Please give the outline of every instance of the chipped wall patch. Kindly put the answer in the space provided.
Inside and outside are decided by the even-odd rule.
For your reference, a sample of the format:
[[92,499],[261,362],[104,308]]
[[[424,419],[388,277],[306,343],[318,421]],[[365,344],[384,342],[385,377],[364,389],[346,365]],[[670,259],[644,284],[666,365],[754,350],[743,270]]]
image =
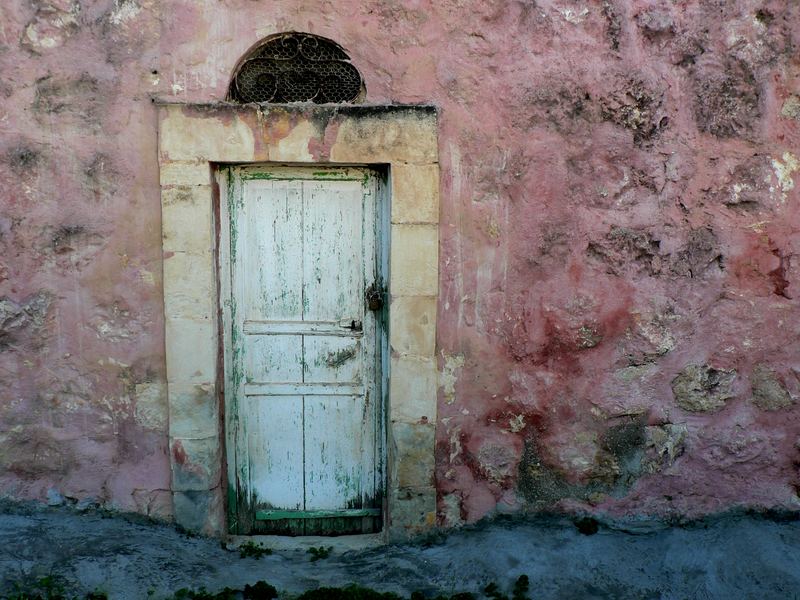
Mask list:
[[113,11],[109,17],[109,21],[113,24],[119,26],[135,18],[142,10],[138,3],[133,0],[115,0]]
[[790,152],[786,151],[783,154],[781,159],[772,158],[771,162],[778,185],[781,192],[780,196],[781,202],[786,202],[788,194],[795,186],[793,174],[800,169],[800,162],[796,156]]
[[457,381],[460,369],[464,366],[465,360],[464,356],[460,354],[447,356],[442,352],[444,360],[443,368],[439,375],[439,386],[442,390],[447,404],[452,404],[455,400],[455,385]]
[[161,382],[146,382],[137,384],[134,386],[134,399],[135,403],[134,414],[136,421],[145,428],[151,429],[159,431],[164,429],[167,424],[166,386]]

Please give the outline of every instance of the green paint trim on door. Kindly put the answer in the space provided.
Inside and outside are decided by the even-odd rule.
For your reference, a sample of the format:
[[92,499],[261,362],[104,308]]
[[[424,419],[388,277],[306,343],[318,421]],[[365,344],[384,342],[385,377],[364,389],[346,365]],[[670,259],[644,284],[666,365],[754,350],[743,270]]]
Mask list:
[[368,508],[366,509],[351,509],[335,511],[318,510],[302,511],[286,511],[278,510],[256,511],[255,516],[256,520],[306,519],[327,518],[358,517],[366,517],[371,516],[376,517],[381,515],[381,509],[377,508]]

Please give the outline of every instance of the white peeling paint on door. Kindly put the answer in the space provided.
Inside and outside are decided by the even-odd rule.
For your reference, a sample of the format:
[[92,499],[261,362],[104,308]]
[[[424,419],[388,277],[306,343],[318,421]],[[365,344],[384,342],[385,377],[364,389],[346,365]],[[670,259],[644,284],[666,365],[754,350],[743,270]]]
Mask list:
[[221,277],[229,277],[229,288],[223,290],[229,481],[232,488],[228,498],[237,503],[238,533],[269,530],[269,521],[282,521],[282,530],[302,534],[303,528],[284,519],[307,519],[357,518],[380,515],[382,493],[380,349],[378,341],[381,313],[367,310],[364,299],[367,287],[380,280],[377,246],[378,220],[377,176],[364,169],[228,168],[227,202],[221,203]]

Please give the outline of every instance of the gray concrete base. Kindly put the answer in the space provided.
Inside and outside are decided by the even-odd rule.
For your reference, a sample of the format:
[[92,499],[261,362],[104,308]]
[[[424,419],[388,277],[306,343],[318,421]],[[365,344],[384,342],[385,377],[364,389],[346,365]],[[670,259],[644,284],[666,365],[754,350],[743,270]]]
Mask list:
[[[621,529],[600,526],[594,535],[583,535],[570,519],[556,518],[527,521],[499,521],[410,544],[370,547],[377,535],[358,540],[259,538],[275,552],[260,559],[240,558],[239,552],[226,550],[217,539],[184,536],[172,527],[95,513],[77,514],[69,510],[6,506],[0,517],[0,575],[5,581],[54,573],[70,580],[76,592],[104,589],[111,599],[160,599],[183,587],[216,591],[226,586],[241,588],[262,579],[291,594],[323,585],[341,586],[352,582],[408,596],[416,589],[430,595],[463,591],[479,592],[493,580],[505,591],[521,573],[530,577],[530,598],[541,599],[756,599],[760,600],[800,598],[800,521],[777,521],[759,517],[727,516],[684,527],[668,527],[652,522],[639,522]],[[311,563],[307,545],[334,545],[331,557]]]

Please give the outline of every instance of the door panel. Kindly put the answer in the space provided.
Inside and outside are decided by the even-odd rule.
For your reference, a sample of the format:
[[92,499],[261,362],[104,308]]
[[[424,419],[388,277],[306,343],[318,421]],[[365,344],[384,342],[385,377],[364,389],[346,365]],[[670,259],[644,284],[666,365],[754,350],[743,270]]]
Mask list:
[[233,231],[238,234],[233,240],[236,251],[241,250],[243,255],[240,260],[238,251],[234,256],[238,269],[233,275],[242,274],[238,281],[242,287],[239,298],[243,301],[246,320],[302,319],[302,296],[303,262],[297,246],[302,237],[302,182],[294,181],[277,182],[256,180],[248,182],[244,191],[246,196],[238,221],[239,228]]
[[304,341],[304,353],[306,358],[304,364],[306,382],[356,382],[361,381],[362,352],[360,339],[351,337],[307,336]]
[[379,314],[365,309],[364,289],[379,279],[377,253],[377,178],[367,171],[354,169],[263,169],[229,168],[228,200],[221,215],[229,243],[230,298],[223,305],[226,327],[226,383],[228,438],[231,481],[237,533],[268,532],[299,534],[330,534],[372,531],[381,526],[382,479],[381,402],[380,371]]
[[264,335],[245,335],[243,342],[244,377],[246,382],[273,381],[302,381],[303,336],[297,335],[270,336]]
[[[243,417],[247,424],[247,448],[249,456],[249,477],[252,488],[258,491],[258,503],[270,507],[280,507],[292,510],[302,510],[302,504],[304,480],[303,475],[303,452],[297,452],[297,447],[302,448],[303,440],[302,406],[298,406],[298,402],[302,404],[302,400],[292,396],[247,396],[244,405]],[[281,485],[270,485],[275,473],[282,473]]]
[[[364,398],[356,396],[307,396],[305,402],[306,436],[320,443],[308,444],[306,448],[305,482],[306,486],[306,510],[327,510],[363,508],[363,492],[372,487],[373,481],[367,481],[370,475],[369,470],[363,468],[364,462],[362,453],[365,444],[372,446],[365,438],[362,426],[364,419]],[[332,431],[341,433],[332,436]],[[340,432],[348,432],[347,437]]]
[[304,214],[303,233],[308,243],[304,249],[304,287],[303,292],[305,320],[330,320],[353,319],[360,320],[364,309],[363,300],[365,259],[363,252],[363,197],[358,182],[309,182],[304,187]]

